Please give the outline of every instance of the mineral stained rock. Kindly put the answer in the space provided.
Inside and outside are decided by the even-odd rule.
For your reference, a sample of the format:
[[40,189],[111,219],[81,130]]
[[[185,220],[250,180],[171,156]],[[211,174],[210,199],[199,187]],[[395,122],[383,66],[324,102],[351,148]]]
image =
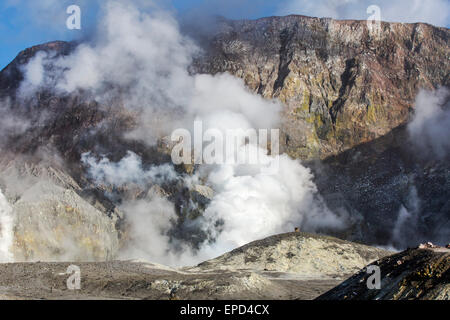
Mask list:
[[285,104],[282,128],[285,134],[284,146],[290,155],[301,159],[324,158],[381,136],[407,121],[419,88],[430,89],[450,85],[450,60],[449,29],[423,24],[382,23],[382,33],[378,36],[370,33],[365,21],[340,21],[292,15],[285,17],[270,17],[252,21],[247,20],[239,21],[221,20],[217,28],[218,32],[206,36],[203,40],[206,54],[197,59],[193,69],[197,72],[212,73],[228,72],[243,79],[249,88],[267,98],[277,98]]

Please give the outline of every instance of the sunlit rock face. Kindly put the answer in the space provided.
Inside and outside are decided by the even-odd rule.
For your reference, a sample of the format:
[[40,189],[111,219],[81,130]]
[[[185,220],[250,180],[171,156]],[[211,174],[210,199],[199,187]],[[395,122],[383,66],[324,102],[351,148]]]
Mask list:
[[408,120],[416,96],[420,88],[433,88],[450,85],[448,74],[450,49],[449,42],[450,30],[425,24],[382,23],[382,30],[379,35],[370,33],[365,21],[339,21],[298,16],[264,18],[254,21],[233,21],[223,20],[219,23],[218,32],[203,38],[205,53],[196,61],[194,70],[207,73],[229,72],[243,79],[250,89],[268,98],[279,98],[285,105],[283,120],[284,140],[285,147],[290,155],[301,159],[324,158],[381,136]]
[[24,193],[22,197],[14,206],[15,217],[20,223],[16,224],[14,234],[15,242],[13,248],[16,261],[62,261],[66,260],[85,261],[103,261],[108,260],[115,256],[119,247],[118,234],[114,220],[92,206],[81,198],[72,190],[66,190],[51,184],[38,183]]

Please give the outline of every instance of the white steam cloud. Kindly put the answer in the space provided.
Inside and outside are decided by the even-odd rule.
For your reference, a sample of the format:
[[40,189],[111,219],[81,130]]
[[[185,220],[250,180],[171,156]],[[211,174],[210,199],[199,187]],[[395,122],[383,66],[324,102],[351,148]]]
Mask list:
[[[417,234],[419,229],[420,219],[421,202],[416,188],[412,186],[409,191],[408,196],[406,200],[406,204],[401,206],[398,215],[392,234],[391,247],[399,249],[406,249],[409,240],[418,236]],[[424,239],[420,239],[421,241]]]
[[415,106],[415,114],[412,122],[407,126],[410,134],[412,143],[420,147],[423,153],[429,155],[431,154],[441,159],[450,156],[450,110],[448,100],[450,96],[450,91],[446,88],[442,88],[435,91],[428,91],[424,90],[420,91],[416,99]]
[[[67,57],[55,59],[51,53],[42,53],[33,58],[24,70],[26,76],[20,91],[25,94],[42,86],[55,88],[60,93],[69,93],[78,90],[91,93],[99,102],[109,103],[113,98],[120,98],[127,107],[140,113],[140,124],[136,130],[128,135],[129,138],[139,139],[149,144],[154,144],[157,138],[169,134],[178,127],[190,128],[195,118],[200,117],[205,123],[205,130],[208,129],[208,118],[215,117],[213,127],[221,123],[223,127],[258,128],[270,128],[277,124],[280,106],[274,102],[266,100],[249,92],[243,85],[243,81],[228,75],[190,75],[188,69],[194,56],[199,50],[190,40],[182,35],[174,18],[166,12],[155,9],[148,13],[141,12],[129,2],[108,1],[105,5],[105,15],[99,27],[98,39],[95,43],[79,45],[74,53]],[[112,88],[125,88],[126,92],[119,93]],[[51,66],[52,72],[45,72]],[[216,121],[218,117],[222,117],[222,121]]]
[[172,203],[158,195],[154,194],[146,199],[127,202],[120,207],[127,215],[127,220],[130,225],[130,235],[126,246],[120,253],[119,258],[124,259],[144,259],[170,266],[180,266],[193,265],[212,257],[217,253],[205,252],[206,247],[203,248],[202,252],[194,252],[190,246],[186,243],[182,243],[170,238],[168,234],[172,228],[174,223],[178,218]]
[[366,11],[369,6],[374,5],[378,5],[381,10],[381,17],[384,21],[409,23],[424,22],[439,26],[448,26],[450,22],[450,2],[447,0],[398,0],[394,1],[388,0],[318,0],[314,1],[308,0],[288,0],[281,5],[278,13],[281,15],[294,14],[299,14],[318,17],[330,17],[336,19],[357,19],[364,20],[369,17]]
[[295,227],[310,231],[316,231],[322,227],[328,227],[332,226],[337,229],[345,225],[321,203],[319,199],[315,199],[317,191],[311,172],[300,164],[299,161],[293,160],[286,155],[276,156],[280,159],[266,155],[268,161],[279,161],[279,170],[276,175],[269,175],[240,166],[219,166],[209,174],[208,182],[217,193],[205,211],[204,216],[209,229],[214,230],[213,226],[219,220],[223,220],[223,226],[216,236],[217,241],[212,246],[217,253],[223,253],[254,240],[278,233],[293,231]]
[[149,182],[158,183],[175,180],[177,178],[177,174],[172,166],[168,164],[153,167],[147,171],[142,168],[142,161],[140,157],[133,152],[129,151],[126,156],[117,163],[112,163],[108,158],[104,157],[98,161],[89,153],[82,154],[82,163],[89,168],[89,175],[94,179],[97,184],[120,186],[131,183],[142,185],[148,184]]
[[[151,145],[177,128],[182,127],[192,131],[194,120],[202,120],[204,130],[215,128],[224,133],[227,129],[270,129],[278,126],[281,107],[277,102],[265,100],[247,89],[242,81],[227,74],[215,75],[190,75],[188,70],[193,58],[200,51],[190,40],[182,35],[174,18],[166,12],[156,9],[146,13],[140,11],[129,1],[108,1],[105,5],[105,15],[101,22],[96,42],[79,45],[73,53],[66,57],[53,58],[51,53],[36,56],[24,69],[26,78],[21,89],[22,93],[50,86],[60,94],[81,92],[112,108],[118,104],[138,115],[138,126],[126,137],[143,141]],[[168,233],[177,218],[173,204],[161,196],[151,195],[144,199],[124,202],[121,206],[130,227],[130,240],[121,257],[142,258],[166,264],[189,264],[211,258],[250,241],[284,231],[292,231],[297,225],[306,231],[315,231],[321,228],[342,228],[344,223],[317,199],[317,192],[310,171],[286,155],[274,156],[263,153],[264,162],[279,161],[279,172],[275,175],[263,175],[259,169],[236,165],[220,165],[201,169],[192,176],[178,176],[188,187],[195,181],[200,181],[214,189],[214,195],[198,222],[201,229],[211,236],[196,253],[183,244],[171,242]],[[105,157],[99,160],[89,153],[84,154],[81,160],[88,168],[88,172],[96,183],[118,186],[134,183],[148,185],[174,180],[175,171],[168,165],[145,168],[140,158],[131,151],[121,161],[114,163]]]

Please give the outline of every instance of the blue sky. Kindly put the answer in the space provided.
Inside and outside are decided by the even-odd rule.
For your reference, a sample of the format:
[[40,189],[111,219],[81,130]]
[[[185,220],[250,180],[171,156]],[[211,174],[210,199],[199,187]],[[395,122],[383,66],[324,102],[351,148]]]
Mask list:
[[[303,14],[313,16],[329,16],[335,18],[346,18],[365,19],[367,5],[378,4],[382,10],[382,19],[390,21],[412,22],[421,21],[449,27],[450,23],[450,0],[343,0],[339,1],[335,0],[169,0],[156,0],[178,15],[197,13],[219,14],[229,18],[247,18],[251,19],[265,16],[293,14]],[[99,11],[96,0],[0,0],[0,70],[4,67],[22,50],[33,45],[55,40],[74,40],[90,34],[95,27]],[[65,26],[65,22],[68,16],[64,10],[71,4],[78,4],[82,10],[82,30],[68,30]],[[140,2],[145,0],[134,0]]]
[[[0,0],[0,69],[4,68],[21,50],[37,44],[55,40],[76,40],[91,32],[95,25],[99,10],[94,1],[81,1],[73,0],[69,1],[61,0],[57,8],[48,9],[38,8],[36,4],[30,4],[38,0],[23,1],[19,0]],[[219,1],[203,0],[170,0],[165,2],[165,6],[179,15],[197,11],[203,11],[221,14],[230,18],[255,18],[273,15],[276,11],[278,1],[264,0],[243,1],[239,0]],[[68,30],[65,26],[65,22],[68,16],[64,9],[71,4],[76,4],[80,6],[82,13],[82,30]],[[47,15],[40,11],[48,11]]]

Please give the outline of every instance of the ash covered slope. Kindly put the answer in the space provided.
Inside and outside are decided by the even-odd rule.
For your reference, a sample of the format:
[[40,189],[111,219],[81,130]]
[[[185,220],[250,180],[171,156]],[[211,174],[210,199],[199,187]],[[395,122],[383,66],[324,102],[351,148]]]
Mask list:
[[223,20],[218,27],[218,33],[206,37],[204,44],[206,54],[196,61],[194,70],[207,73],[229,72],[243,79],[250,88],[267,98],[276,97],[286,104],[284,119],[284,129],[286,136],[286,149],[291,156],[303,158],[324,158],[386,134],[393,128],[407,121],[419,88],[433,88],[450,85],[450,61],[450,30],[423,24],[382,23],[382,31],[379,36],[370,34],[365,21],[340,21],[299,16],[265,18],[253,21],[235,21]]
[[368,263],[390,254],[391,252],[330,237],[297,232],[277,235],[247,244],[215,259],[206,261],[192,270],[229,269],[233,270],[240,269],[274,272],[283,272],[296,273],[300,277],[320,279],[326,277],[342,278],[355,273]]
[[[198,299],[312,299],[334,287],[351,273],[355,272],[371,261],[390,254],[389,252],[329,237],[322,237],[301,233],[290,233],[270,237],[252,243],[228,253],[224,256],[204,263],[197,267],[177,269],[145,262],[131,261],[115,261],[96,263],[75,263],[80,267],[82,275],[80,291],[67,290],[66,280],[68,276],[65,272],[70,263],[28,263],[0,264],[0,299],[84,299],[88,298],[105,299],[181,299],[185,300]],[[266,261],[271,256],[274,260]]]
[[443,248],[425,248],[423,249],[409,249],[401,253],[384,258],[374,263],[381,268],[381,289],[373,290],[368,290],[366,285],[369,275],[363,270],[335,288],[319,297],[318,300],[429,300],[450,300],[450,250]]

